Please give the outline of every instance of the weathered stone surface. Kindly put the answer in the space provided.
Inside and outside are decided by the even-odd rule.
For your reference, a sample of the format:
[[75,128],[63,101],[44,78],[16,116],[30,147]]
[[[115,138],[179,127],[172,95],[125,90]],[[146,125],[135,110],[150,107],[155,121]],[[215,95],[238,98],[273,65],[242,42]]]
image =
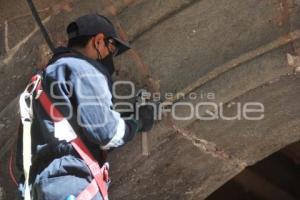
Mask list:
[[[283,147],[300,139],[299,130],[299,110],[296,109],[299,99],[299,94],[294,92],[299,90],[299,79],[292,75],[283,77],[279,80],[265,85],[248,92],[239,98],[232,100],[243,105],[248,102],[261,102],[265,107],[265,119],[258,121],[239,120],[227,121],[223,120],[207,121],[197,121],[183,130],[183,133],[171,131],[163,134],[160,132],[160,140],[156,140],[156,144],[151,150],[151,157],[141,157],[140,138],[136,138],[124,151],[119,152],[115,152],[111,155],[114,174],[113,175],[112,195],[115,199],[124,198],[143,199],[158,199],[162,196],[166,199],[180,198],[181,199],[203,199],[209,195],[214,189],[218,181],[222,182],[226,182],[233,174],[238,172],[248,165],[251,165]],[[235,104],[227,104],[224,109],[224,116],[232,116],[236,113]],[[169,179],[170,174],[180,174],[179,178]],[[212,166],[206,157],[214,160]],[[185,163],[185,169],[180,169],[182,163]],[[183,187],[178,179],[185,182]],[[208,175],[208,179],[203,178],[203,176]],[[202,169],[203,164],[208,168]],[[225,167],[228,171],[223,171]],[[268,96],[264,94],[273,94]],[[155,169],[161,173],[154,171]],[[178,155],[179,152],[183,153]]]
[[243,160],[249,164],[253,164],[259,160],[265,157],[289,144],[300,140],[299,128],[300,111],[298,106],[300,97],[298,92],[300,88],[300,79],[295,77],[294,75],[282,77],[278,80],[272,83],[267,84],[253,90],[240,97],[233,100],[224,106],[224,116],[228,117],[237,115],[237,103],[241,103],[242,106],[249,102],[257,102],[263,104],[265,110],[264,115],[264,119],[253,121],[246,120],[243,116],[241,120],[222,120],[222,119],[210,121],[197,121],[188,127],[192,134],[199,138],[215,142],[217,147],[223,150],[232,156]]
[[0,24],[0,57],[4,54],[6,53],[5,46],[5,24]]
[[[134,52],[128,52],[117,59],[118,74],[115,78],[121,80],[133,80],[139,89],[147,85],[145,78],[153,78],[153,83],[160,85],[160,92],[178,92],[195,81],[227,63],[240,60],[251,51],[254,56],[210,80],[195,90],[199,97],[202,93],[214,92],[216,96],[215,102],[239,101],[244,103],[248,101],[258,101],[264,103],[266,109],[265,119],[258,122],[244,121],[210,121],[206,122],[189,120],[184,122],[174,121],[169,116],[157,124],[149,136],[151,149],[149,157],[142,157],[141,152],[141,137],[137,137],[123,149],[116,150],[110,154],[113,180],[111,191],[112,199],[203,199],[240,171],[248,164],[252,164],[279,149],[299,139],[299,115],[298,102],[299,78],[291,75],[278,79],[282,75],[294,72],[294,67],[288,67],[286,53],[296,55],[300,53],[300,41],[291,42],[288,33],[300,29],[299,1],[289,0],[252,1],[224,0],[213,1],[205,0],[119,0],[115,1],[105,0],[98,1],[60,0],[39,1],[35,2],[43,20],[56,46],[66,43],[65,28],[70,21],[82,14],[96,12],[117,16],[111,18],[120,24],[128,38],[133,41]],[[7,165],[10,149],[15,138],[17,117],[17,106],[16,97],[23,89],[31,74],[46,63],[50,53],[32,18],[25,2],[0,0],[0,82],[2,89],[0,96],[0,140],[2,145],[0,153],[1,165],[0,188],[0,199],[15,199],[15,188],[8,176]],[[272,43],[279,38],[287,43],[272,48],[265,52],[256,54],[256,49]],[[9,52],[5,51],[5,20],[8,25],[8,40]],[[234,113],[234,104],[227,104],[233,107],[224,109],[229,115]],[[186,109],[178,109],[179,114],[187,114]],[[188,100],[194,104],[206,99]],[[204,114],[205,108],[200,111]]]
[[[283,25],[279,27],[274,19],[277,15],[279,5],[278,1],[259,1],[259,3],[252,1],[223,1],[200,1],[187,8],[168,19],[160,23],[144,34],[134,43],[134,47],[136,47],[141,54],[145,62],[148,63],[154,78],[161,81],[161,92],[171,92],[178,91],[216,67],[242,54],[272,41],[283,34],[300,27]],[[158,14],[153,11],[150,17],[134,17],[133,27],[143,23],[153,15]],[[151,1],[153,6],[159,7],[157,1]],[[148,13],[146,7],[144,12]],[[173,80],[177,80],[175,85]]]
[[[219,186],[221,186],[218,183],[220,179],[228,180],[236,173],[240,171],[225,162],[201,153],[196,147],[192,146],[189,142],[175,134],[171,134],[168,139],[152,152],[152,156],[142,159],[136,164],[120,178],[115,181],[112,186],[112,199],[161,199],[162,197],[165,199],[198,199],[204,197],[202,190],[209,191],[211,192]],[[201,163],[205,163],[205,167],[199,164]]]
[[3,192],[4,192],[2,187],[0,187],[0,199],[4,199],[4,195]]
[[[198,89],[194,91],[197,98],[194,100],[190,100],[188,96],[180,102],[191,102],[195,106],[200,102],[204,102],[206,101],[220,103],[225,103],[269,81],[276,80],[279,76],[288,74],[289,73],[293,73],[293,68],[288,66],[287,63],[286,55],[289,51],[289,47],[285,45],[285,47],[275,50],[261,56],[254,60],[244,63],[237,67],[222,75],[212,80]],[[182,107],[178,107],[177,112],[183,116],[189,116],[190,108],[186,106]],[[192,118],[194,119],[181,121],[179,120],[174,120],[177,126],[183,127],[191,123],[196,118]],[[204,115],[206,111],[206,107],[202,107],[199,111],[199,115]],[[210,93],[214,94],[215,99],[208,99]]]
[[[131,41],[135,40],[139,37],[146,31],[153,27],[160,22],[163,21],[179,12],[183,9],[199,1],[200,0],[163,0],[165,1],[157,0],[152,1],[139,1],[127,9],[122,12],[118,17],[123,25],[125,30],[127,30],[128,36]],[[135,15],[130,14],[135,12]]]

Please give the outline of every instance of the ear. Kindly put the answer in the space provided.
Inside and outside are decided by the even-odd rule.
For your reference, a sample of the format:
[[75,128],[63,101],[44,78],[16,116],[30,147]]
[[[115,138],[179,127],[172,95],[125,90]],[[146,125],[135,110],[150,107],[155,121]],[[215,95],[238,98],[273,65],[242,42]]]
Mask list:
[[105,37],[103,33],[101,33],[97,34],[94,38],[94,44],[96,48],[100,50],[100,49],[104,47],[105,45],[104,39]]

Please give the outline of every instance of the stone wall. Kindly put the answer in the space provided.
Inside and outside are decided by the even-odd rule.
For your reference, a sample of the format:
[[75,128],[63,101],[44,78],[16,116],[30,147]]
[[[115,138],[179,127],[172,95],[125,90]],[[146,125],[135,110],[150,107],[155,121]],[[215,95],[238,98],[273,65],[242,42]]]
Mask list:
[[[65,26],[73,19],[85,13],[96,12],[109,16],[116,25],[120,35],[132,43],[133,49],[117,59],[118,73],[115,80],[133,80],[139,87],[148,87],[151,91],[170,92],[181,92],[187,95],[194,92],[199,98],[189,101],[194,104],[206,100],[205,94],[214,93],[216,98],[212,102],[225,102],[224,112],[230,116],[235,113],[236,103],[245,103],[251,101],[261,102],[265,107],[265,119],[258,122],[245,120],[226,121],[222,120],[202,121],[194,118],[184,121],[172,120],[170,116],[165,116],[150,134],[150,157],[141,156],[141,140],[139,136],[127,146],[111,153],[112,173],[111,199],[203,199],[246,167],[253,164],[281,148],[300,139],[299,124],[299,77],[293,73],[296,65],[289,66],[287,62],[287,54],[298,55],[300,43],[300,4],[298,0],[243,1],[233,0],[117,0],[91,0],[87,1],[71,0],[51,0],[45,1],[35,0],[36,6],[49,33],[56,46],[66,44]],[[2,87],[0,98],[0,130],[1,138],[0,199],[14,199],[16,194],[14,185],[8,177],[7,163],[16,136],[16,127],[18,111],[16,104],[18,96],[35,70],[43,67],[51,54],[31,15],[25,1],[0,1],[0,83]],[[183,116],[188,114],[188,109],[184,106],[177,111]],[[202,109],[200,113],[204,115],[206,110]]]

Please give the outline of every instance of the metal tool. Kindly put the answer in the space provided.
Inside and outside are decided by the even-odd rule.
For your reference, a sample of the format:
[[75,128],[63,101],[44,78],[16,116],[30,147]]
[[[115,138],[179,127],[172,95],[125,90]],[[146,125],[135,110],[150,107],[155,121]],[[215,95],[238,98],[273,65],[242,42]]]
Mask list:
[[[142,89],[138,91],[136,97],[137,97],[137,101],[139,104],[140,105],[145,105],[148,99],[149,101],[151,96],[152,95],[148,95],[150,94],[147,90],[143,89]],[[141,144],[142,142],[142,155],[147,156],[151,155],[150,154],[149,147],[148,135],[147,132],[142,132],[141,135],[142,139]]]

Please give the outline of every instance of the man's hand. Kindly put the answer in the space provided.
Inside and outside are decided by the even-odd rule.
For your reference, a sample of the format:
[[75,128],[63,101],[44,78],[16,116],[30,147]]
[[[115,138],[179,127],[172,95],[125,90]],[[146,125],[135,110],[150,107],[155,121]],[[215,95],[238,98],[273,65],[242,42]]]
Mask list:
[[151,105],[145,104],[147,105],[142,105],[137,108],[137,118],[139,125],[139,131],[142,132],[147,132],[151,130],[154,124],[154,114],[155,110],[153,106],[150,104]]

